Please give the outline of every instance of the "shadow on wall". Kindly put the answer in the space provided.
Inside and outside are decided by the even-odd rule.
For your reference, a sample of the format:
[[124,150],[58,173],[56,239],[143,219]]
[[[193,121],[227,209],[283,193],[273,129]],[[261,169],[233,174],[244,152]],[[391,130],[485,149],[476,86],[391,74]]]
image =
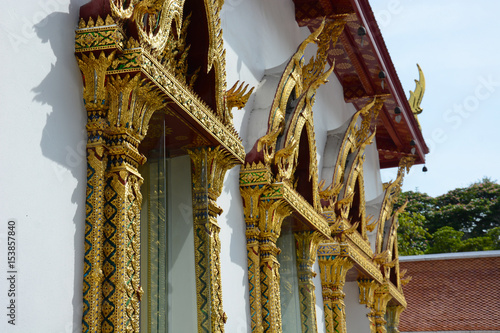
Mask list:
[[[226,173],[222,197],[229,199],[229,203],[223,209],[227,220],[225,224],[219,218],[219,223],[224,230],[221,230],[221,243],[229,240],[229,254],[222,253],[221,256],[228,255],[235,267],[240,266],[242,271],[235,269],[229,272],[222,268],[224,275],[232,278],[231,286],[237,286],[238,289],[234,291],[234,296],[238,301],[232,304],[236,306],[239,310],[224,308],[228,315],[228,321],[226,325],[226,330],[231,330],[238,333],[251,331],[249,326],[251,321],[250,312],[247,259],[246,236],[246,224],[243,219],[243,203],[239,187],[239,178],[240,166],[235,166]],[[245,308],[246,319],[242,317],[241,306]],[[222,246],[222,250],[227,249],[227,246]]]
[[[75,254],[74,286],[73,307],[73,321],[65,324],[65,333],[81,332],[82,300],[82,284],[83,264],[83,243],[85,212],[86,156],[85,152],[86,142],[86,133],[85,128],[86,116],[82,98],[83,89],[81,75],[74,54],[74,33],[78,23],[79,9],[87,0],[71,0],[69,7],[69,13],[61,12],[53,12],[33,27],[38,37],[44,43],[49,43],[56,58],[56,62],[52,65],[49,73],[38,86],[32,90],[35,94],[34,101],[42,104],[49,104],[52,108],[52,112],[48,115],[40,143],[42,154],[58,164],[53,166],[56,177],[60,184],[72,177],[78,181],[71,198],[71,203],[62,202],[61,207],[69,207],[76,204],[76,211],[73,220],[76,230],[74,238]],[[61,4],[59,0],[59,9],[64,10],[66,5]]]

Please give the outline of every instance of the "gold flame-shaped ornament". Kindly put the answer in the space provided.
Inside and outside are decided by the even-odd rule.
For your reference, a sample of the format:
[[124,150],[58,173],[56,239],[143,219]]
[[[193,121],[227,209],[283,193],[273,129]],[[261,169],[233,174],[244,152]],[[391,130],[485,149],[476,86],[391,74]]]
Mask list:
[[420,124],[417,116],[422,113],[423,110],[420,105],[422,101],[425,90],[425,78],[421,67],[417,64],[418,69],[419,73],[419,80],[415,80],[416,87],[414,91],[410,91],[410,97],[408,101],[411,108],[412,112],[415,117],[420,129]]

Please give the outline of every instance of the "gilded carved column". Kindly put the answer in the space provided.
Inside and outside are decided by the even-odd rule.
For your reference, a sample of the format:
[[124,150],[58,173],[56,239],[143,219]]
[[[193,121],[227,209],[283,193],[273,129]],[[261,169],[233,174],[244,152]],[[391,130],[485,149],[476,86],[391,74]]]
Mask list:
[[[139,332],[139,301],[142,290],[140,286],[140,210],[142,199],[140,188],[143,179],[136,170],[125,170],[122,165],[116,165],[107,172],[104,191],[105,203],[104,209],[106,221],[104,229],[103,251],[104,257],[103,269],[104,273],[102,311],[103,317],[102,332]],[[111,155],[112,159],[121,159],[121,155]]]
[[[385,316],[388,303],[392,297],[389,291],[389,286],[386,284],[379,285],[376,281],[369,279],[358,279],[358,285],[360,293],[359,298],[360,304],[365,304],[370,309],[370,313],[367,315],[370,322],[370,333],[386,333],[387,331],[385,326],[386,324]],[[398,314],[396,318],[400,318]]]
[[256,163],[243,166],[240,171],[240,191],[243,199],[244,207],[244,213],[246,225],[247,252],[248,268],[249,292],[249,300],[252,332],[264,332],[262,313],[261,269],[260,238],[260,231],[261,212],[265,214],[267,213],[261,209],[261,196],[271,182],[272,176],[270,169],[261,163],[255,164]]
[[194,234],[198,319],[198,332],[224,332],[224,324],[227,318],[223,311],[220,275],[220,240],[219,236],[220,228],[217,221],[217,216],[221,214],[222,210],[215,202],[221,193],[225,172],[236,165],[230,154],[217,147],[206,147],[188,151],[192,162],[192,185]]
[[251,321],[251,326],[252,332],[263,332],[262,320],[261,301],[260,271],[259,228],[259,199],[265,187],[256,186],[240,187],[241,194],[244,200],[244,212],[246,224],[247,253],[248,267],[249,291],[249,298]]
[[109,105],[104,132],[107,159],[104,180],[104,212],[103,243],[102,323],[101,328],[102,332],[139,332],[139,314],[142,289],[140,285],[140,212],[142,200],[140,189],[142,178],[138,171],[138,166],[145,163],[146,159],[138,150],[138,146],[146,134],[149,119],[154,112],[163,105],[158,90],[144,82],[139,74],[132,77],[111,76],[107,78],[108,105]]
[[146,134],[149,118],[162,104],[158,90],[143,81],[140,75],[122,77],[107,75],[107,70],[114,58],[114,51],[107,55],[102,51],[97,58],[92,52],[87,54],[79,54],[77,58],[84,80],[84,103],[87,110],[87,171],[85,243],[82,332],[139,332],[139,301],[141,292],[139,268],[140,262],[140,210],[142,199],[140,191],[142,179],[137,170],[138,166],[145,162],[145,157],[139,153],[138,146]]
[[323,291],[323,297],[325,317],[326,332],[337,332],[346,333],[344,294],[343,289],[345,283],[346,275],[349,269],[353,267],[353,263],[349,257],[340,255],[339,243],[321,244],[321,250],[318,254],[318,259],[320,268]]
[[[388,285],[384,284],[379,286],[375,289],[372,306],[372,311],[371,315],[373,319],[375,326],[375,333],[386,333],[387,331],[385,326],[386,324],[385,316],[387,307],[387,304],[392,297],[390,294]],[[370,326],[373,327],[373,325]]]
[[370,324],[370,332],[372,333],[376,332],[376,328],[375,317],[373,310],[373,306],[374,298],[375,291],[378,286],[378,284],[375,280],[366,278],[361,278],[356,282],[358,282],[359,294],[359,303],[364,304],[370,309],[370,313],[367,316],[369,320]]
[[277,333],[282,331],[280,292],[280,286],[279,263],[277,257],[280,251],[276,244],[281,232],[281,226],[284,219],[292,213],[287,203],[281,199],[275,200],[261,200],[260,207],[260,216],[259,227],[260,231],[259,242],[260,264],[260,278],[262,317],[262,324],[264,332]]
[[313,333],[317,332],[317,324],[315,306],[316,306],[315,287],[312,279],[317,275],[313,270],[313,266],[316,260],[317,254],[317,248],[322,237],[322,235],[318,232],[300,232],[295,234],[295,238],[297,242],[297,267],[299,290],[301,320],[302,332],[304,333],[309,332]]
[[87,112],[87,145],[86,149],[87,161],[86,214],[85,224],[83,294],[83,313],[82,328],[83,332],[100,332],[102,291],[101,285],[103,276],[102,267],[103,258],[102,253],[102,244],[104,220],[103,215],[103,194],[104,174],[106,167],[104,132],[106,125],[107,106],[105,102],[106,95],[105,84],[106,71],[114,56],[114,52],[107,56],[103,52],[96,58],[92,52],[88,56],[83,54],[77,60],[81,71],[86,79],[83,93],[84,101]]
[[361,304],[365,304],[367,307],[371,307],[373,300],[374,293],[377,286],[377,284],[375,280],[366,278],[360,278],[357,280],[359,292],[359,303]]
[[387,333],[400,333],[399,329],[398,328],[400,320],[400,316],[401,314],[405,309],[406,308],[401,305],[398,305],[394,306],[388,306],[387,309]]

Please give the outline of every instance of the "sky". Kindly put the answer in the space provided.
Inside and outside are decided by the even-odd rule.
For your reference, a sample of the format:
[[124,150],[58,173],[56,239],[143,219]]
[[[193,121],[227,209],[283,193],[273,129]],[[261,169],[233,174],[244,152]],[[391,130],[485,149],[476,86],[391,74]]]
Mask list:
[[[497,16],[500,11],[500,1],[482,0],[470,1],[456,0],[370,0],[371,5],[404,89],[409,97],[409,90],[415,90],[414,79],[418,79],[417,62],[425,74],[426,89],[421,106],[423,111],[419,118],[425,140],[431,152],[426,156],[427,173],[422,172],[422,165],[414,166],[404,180],[403,190],[417,190],[435,197],[459,187],[465,187],[486,177],[500,182],[500,152],[498,135],[500,131],[500,21]],[[382,180],[387,181],[395,178],[395,169],[383,172]]]

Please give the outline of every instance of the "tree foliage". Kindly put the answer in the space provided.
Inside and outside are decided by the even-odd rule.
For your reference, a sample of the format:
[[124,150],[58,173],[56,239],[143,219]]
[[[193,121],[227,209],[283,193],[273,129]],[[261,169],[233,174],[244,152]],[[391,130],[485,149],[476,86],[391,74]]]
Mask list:
[[424,227],[425,221],[425,217],[419,213],[413,212],[404,212],[398,215],[399,228],[398,229],[398,249],[399,255],[417,255],[424,254],[428,246],[428,243],[431,236]]
[[461,249],[463,245],[462,240],[464,233],[456,230],[450,226],[444,226],[436,231],[432,236],[432,245],[427,251],[427,253],[442,253],[457,252]]
[[500,185],[486,178],[479,182],[475,183],[465,188],[458,188],[436,198],[436,208],[430,228],[431,232],[435,229],[443,225],[447,225],[451,226],[456,230],[463,231],[466,238],[477,237],[481,236],[490,229],[500,226],[500,204],[499,200],[500,194]]
[[438,197],[434,198],[418,191],[411,191],[403,192],[396,206],[402,205],[407,200],[406,214],[401,214],[399,220],[400,226],[398,233],[399,253],[404,254],[440,253],[500,249],[500,185],[485,177],[480,181],[463,188],[458,188]]

